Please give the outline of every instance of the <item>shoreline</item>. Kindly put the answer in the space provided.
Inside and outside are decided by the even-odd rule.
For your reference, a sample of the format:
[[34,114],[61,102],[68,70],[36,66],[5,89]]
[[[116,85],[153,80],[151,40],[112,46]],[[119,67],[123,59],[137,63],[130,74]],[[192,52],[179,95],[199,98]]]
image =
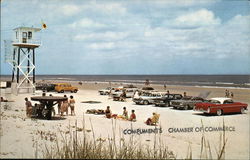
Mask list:
[[[163,84],[170,86],[200,87],[213,88],[226,88],[231,89],[235,88],[240,89],[250,89],[250,75],[225,75],[226,76],[235,76],[237,77],[230,77],[235,80],[229,81],[228,80],[222,81],[218,79],[217,80],[219,81],[215,81],[215,79],[211,78],[211,77],[216,76],[221,76],[220,78],[226,79],[227,77],[223,78],[224,75],[42,75],[37,75],[36,82],[45,81],[65,81],[95,83],[118,83],[129,84],[142,85],[144,84],[146,79],[148,79],[150,83],[150,84],[155,85],[165,85]],[[1,75],[1,81],[10,81],[11,79],[11,75]],[[205,76],[209,78],[207,79],[199,79],[199,76]],[[237,76],[243,76],[247,79],[243,80],[242,80],[238,77]],[[174,77],[174,80],[172,76],[177,76],[178,78]],[[168,76],[170,76],[170,79],[168,79]],[[241,80],[242,82],[238,82]],[[150,76],[148,77],[145,76]]]

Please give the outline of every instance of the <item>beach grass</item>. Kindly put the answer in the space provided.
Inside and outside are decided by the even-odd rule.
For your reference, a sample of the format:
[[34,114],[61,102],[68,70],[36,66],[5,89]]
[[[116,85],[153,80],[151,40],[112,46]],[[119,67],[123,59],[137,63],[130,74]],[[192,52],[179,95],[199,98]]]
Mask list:
[[[59,135],[63,138],[61,143],[57,138],[55,142],[56,145],[52,147],[45,146],[45,150],[43,152],[43,158],[50,159],[176,159],[178,155],[175,155],[173,151],[169,150],[168,146],[164,144],[161,138],[161,134],[155,134],[154,136],[153,145],[148,145],[142,144],[138,138],[135,138],[132,134],[127,142],[122,135],[123,134],[116,135],[116,121],[112,119],[112,135],[106,139],[99,137],[97,139],[94,131],[94,127],[92,124],[91,119],[89,119],[91,126],[91,131],[85,129],[85,121],[83,118],[83,128],[79,128],[77,125],[77,121],[75,122],[75,126],[71,127],[69,125],[69,132],[65,133],[64,134],[61,130]],[[200,155],[199,159],[216,159],[220,160],[225,159],[225,151],[227,140],[225,134],[225,130],[220,135],[218,147],[219,148],[215,147],[216,155],[212,155],[212,149],[209,142],[206,137],[203,131],[201,138]],[[185,159],[196,159],[199,157],[193,157],[193,152],[190,143],[187,148],[187,155]],[[92,132],[91,137],[85,132]],[[225,125],[223,119],[223,128]],[[203,124],[202,120],[201,122],[202,126]],[[131,122],[131,128],[133,127]],[[82,134],[82,136],[79,135]]]
[[[92,134],[91,137],[87,134],[88,130],[85,129],[85,122],[83,119],[83,128],[79,130],[77,126],[77,121],[75,122],[74,131],[70,127],[67,135],[60,130],[60,136],[63,138],[61,143],[57,138],[53,147],[49,147],[45,144],[45,149],[43,152],[43,158],[50,159],[176,159],[176,157],[172,151],[168,150],[167,146],[162,144],[160,136],[159,137],[158,142],[156,138],[156,133],[155,136],[153,148],[148,145],[144,145],[132,135],[130,136],[127,142],[121,133],[118,137],[115,132],[116,128],[116,121],[112,119],[112,129],[113,135],[105,139],[101,137],[96,138],[93,125],[92,124],[91,119],[89,119],[91,126],[91,130]],[[79,134],[82,134],[81,139],[79,135]],[[132,128],[132,122],[131,125]]]

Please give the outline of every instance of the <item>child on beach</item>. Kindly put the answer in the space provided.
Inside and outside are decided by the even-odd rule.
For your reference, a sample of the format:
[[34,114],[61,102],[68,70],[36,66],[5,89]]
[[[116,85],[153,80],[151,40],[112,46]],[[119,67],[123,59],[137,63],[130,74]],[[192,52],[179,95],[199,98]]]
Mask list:
[[71,111],[71,115],[75,115],[75,110],[74,112],[75,104],[75,99],[74,101],[72,94],[70,97],[69,104]]
[[123,115],[122,115],[124,119],[126,119],[127,121],[128,117],[128,113],[125,106],[124,108],[123,106]]
[[132,110],[131,113],[129,120],[130,121],[131,121],[135,122],[136,120],[135,110]]
[[128,120],[128,113],[125,106],[124,108],[123,106],[123,114],[116,117],[119,119],[126,120]]
[[105,111],[105,114],[106,118],[111,118],[112,113],[110,109],[110,105],[109,107],[108,105]]

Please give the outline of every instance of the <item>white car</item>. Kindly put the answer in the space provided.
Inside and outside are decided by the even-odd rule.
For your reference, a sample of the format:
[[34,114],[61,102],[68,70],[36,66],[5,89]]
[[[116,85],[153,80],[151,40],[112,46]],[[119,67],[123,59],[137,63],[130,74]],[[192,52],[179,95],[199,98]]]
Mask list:
[[111,89],[113,89],[111,87],[107,87],[107,88],[99,90],[98,93],[99,91],[100,95],[108,95],[109,94]]
[[[135,93],[138,89],[139,88],[126,88],[124,89],[126,94],[126,98],[133,98],[133,97]],[[120,97],[123,92],[123,90],[117,90],[119,91],[112,92],[112,97],[116,97],[114,98]]]
[[150,93],[144,93],[140,96],[139,97],[135,97],[133,98],[133,102],[135,102],[137,104],[141,104],[146,105],[154,103],[154,99],[163,97],[163,96],[168,93],[163,92],[152,92]]

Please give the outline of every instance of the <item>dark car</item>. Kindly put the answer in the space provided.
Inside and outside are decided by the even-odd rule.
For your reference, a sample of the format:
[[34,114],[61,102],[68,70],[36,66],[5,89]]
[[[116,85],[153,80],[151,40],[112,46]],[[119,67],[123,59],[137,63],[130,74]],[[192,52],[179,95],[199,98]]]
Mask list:
[[170,106],[170,101],[175,100],[182,99],[183,96],[180,94],[166,94],[166,95],[160,98],[156,99],[154,99],[154,102],[155,106],[159,106],[164,107]]
[[206,99],[211,92],[209,91],[205,91],[201,92],[198,96],[191,97],[193,96],[185,96],[181,99],[179,100],[175,100],[171,101],[171,106],[175,109],[183,109],[185,110],[192,109],[194,108],[196,103],[204,102],[208,102],[207,101]]
[[193,98],[189,97],[187,98],[186,96],[184,99],[176,100],[171,101],[171,106],[175,109],[185,109],[183,110],[193,109],[196,103],[205,102],[206,100],[204,98],[200,97],[191,97]]
[[36,90],[41,90],[49,92],[50,91],[54,91],[55,89],[56,84],[55,86],[55,84],[45,83],[37,83],[36,86]]

